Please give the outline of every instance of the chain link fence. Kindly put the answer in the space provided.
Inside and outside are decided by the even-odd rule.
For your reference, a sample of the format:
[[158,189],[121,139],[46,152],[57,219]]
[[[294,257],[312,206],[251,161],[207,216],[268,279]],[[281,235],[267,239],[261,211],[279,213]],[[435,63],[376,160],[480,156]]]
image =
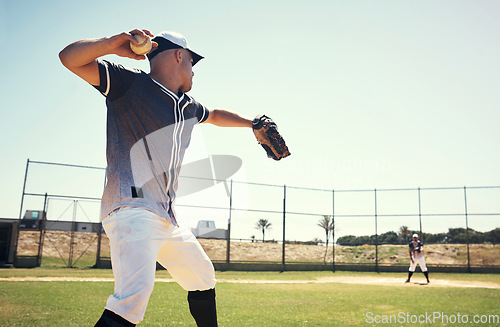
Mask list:
[[[500,215],[500,186],[423,188],[330,190],[180,176],[180,183],[207,183],[211,186],[181,197],[176,202],[176,210],[180,223],[191,228],[218,269],[269,269],[314,269],[403,270],[409,265],[408,248],[411,234],[418,233],[425,246],[427,264],[435,269],[454,267],[462,271],[476,271],[479,267],[499,272],[498,258],[500,254],[498,219]],[[35,229],[19,228],[16,256],[18,266],[41,265],[110,267],[109,242],[99,223],[99,192],[85,196],[68,189],[69,193],[27,192],[25,180],[19,223],[25,221],[21,215],[24,208],[41,208],[43,218]],[[57,171],[64,169],[89,170],[95,172],[102,187],[103,168],[71,165],[31,162],[31,164],[56,166]],[[203,230],[202,222],[212,222],[209,229]]]

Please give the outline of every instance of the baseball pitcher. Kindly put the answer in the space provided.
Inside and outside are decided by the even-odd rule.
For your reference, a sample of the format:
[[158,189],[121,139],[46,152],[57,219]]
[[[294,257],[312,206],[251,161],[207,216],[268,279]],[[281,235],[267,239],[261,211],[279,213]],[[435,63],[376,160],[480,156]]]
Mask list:
[[[186,93],[191,90],[194,76],[193,66],[204,57],[192,50],[187,41],[181,34],[173,32],[162,32],[155,36],[148,30],[136,29],[109,37],[76,41],[62,50],[59,55],[62,64],[75,74],[96,88],[106,99],[107,115],[106,135],[107,183],[102,199],[101,214],[102,223],[110,242],[112,268],[115,280],[114,294],[109,297],[103,314],[95,326],[134,326],[143,320],[149,298],[154,286],[157,261],[166,268],[179,285],[189,293],[187,297],[190,311],[198,326],[217,326],[215,291],[216,279],[212,263],[194,236],[188,228],[179,226],[174,207],[179,174],[185,151],[190,142],[192,130],[200,123],[208,123],[224,127],[243,127],[252,128],[256,136],[259,129],[267,130],[267,135],[277,136],[265,142],[277,161],[289,154],[272,120],[268,119],[261,124],[227,110],[208,109]],[[137,38],[133,36],[152,37],[153,48],[147,55],[150,65],[150,74],[116,64],[100,57],[111,54],[138,60],[146,59],[146,55],[138,55],[131,50],[130,42],[137,43]]]

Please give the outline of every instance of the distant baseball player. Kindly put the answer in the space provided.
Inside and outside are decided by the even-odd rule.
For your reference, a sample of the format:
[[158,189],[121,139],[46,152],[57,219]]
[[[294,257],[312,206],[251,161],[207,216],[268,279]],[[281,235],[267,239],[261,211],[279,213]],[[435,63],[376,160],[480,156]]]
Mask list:
[[428,271],[426,266],[424,254],[423,243],[419,241],[417,234],[413,234],[412,238],[413,238],[409,245],[409,254],[411,262],[409,269],[408,280],[407,278],[406,283],[409,283],[412,276],[416,268],[416,265],[419,264],[421,270],[427,279],[427,283],[429,283]]
[[[114,294],[109,297],[103,314],[95,326],[133,326],[143,320],[149,298],[154,286],[157,261],[167,269],[171,275],[188,293],[187,297],[190,311],[198,326],[217,326],[215,294],[215,272],[211,261],[189,229],[178,224],[174,208],[179,174],[185,151],[190,142],[192,130],[198,123],[208,123],[225,127],[244,127],[256,129],[256,122],[229,111],[220,109],[208,109],[186,94],[192,87],[194,73],[192,67],[203,57],[192,50],[183,36],[174,32],[162,32],[154,37],[148,30],[136,29],[109,37],[76,41],[61,51],[59,55],[64,66],[92,85],[106,97],[107,115],[107,184],[102,198],[101,213],[102,223],[110,242],[111,259],[115,283]],[[137,69],[130,69],[100,58],[105,55],[113,54],[138,60],[146,59],[146,55],[138,55],[131,51],[130,42],[138,43],[134,35],[153,37],[153,48],[147,55],[150,65],[150,74]],[[265,146],[274,150],[277,141],[284,143],[280,137]],[[274,123],[270,119],[257,127]]]

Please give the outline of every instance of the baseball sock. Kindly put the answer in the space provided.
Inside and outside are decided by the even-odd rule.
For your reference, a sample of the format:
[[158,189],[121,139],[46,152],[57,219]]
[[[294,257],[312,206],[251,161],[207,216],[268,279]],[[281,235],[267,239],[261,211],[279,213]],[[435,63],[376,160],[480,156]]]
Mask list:
[[427,280],[427,282],[429,282],[428,271],[426,271],[422,273],[425,275],[425,276]]
[[109,310],[105,309],[101,317],[94,327],[131,327],[136,326],[136,325],[128,321],[122,317],[113,312]]
[[188,291],[188,297],[189,307],[191,314],[195,320],[198,327],[218,327],[217,318],[215,296],[215,289],[210,289],[203,291]]
[[408,274],[408,278],[407,281],[409,282],[411,278],[411,277],[413,274],[414,273],[410,271]]

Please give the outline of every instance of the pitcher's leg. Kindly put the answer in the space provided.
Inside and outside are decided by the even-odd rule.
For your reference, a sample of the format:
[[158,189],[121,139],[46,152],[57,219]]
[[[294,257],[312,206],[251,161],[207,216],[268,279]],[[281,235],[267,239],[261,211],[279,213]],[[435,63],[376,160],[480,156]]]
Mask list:
[[169,238],[161,248],[157,259],[159,263],[165,267],[181,287],[188,291],[206,290],[214,288],[216,283],[214,267],[210,259],[206,254],[196,238],[189,229],[182,227],[174,227]]
[[146,210],[134,208],[123,208],[103,220],[103,225],[110,240],[111,259],[115,283],[114,294],[108,298],[106,309],[122,317],[132,323],[137,324],[143,319],[149,299],[154,286],[156,266],[156,258],[161,247],[164,242],[164,236],[158,233],[159,226],[163,223],[161,218]]
[[180,227],[174,229],[170,238],[162,247],[158,256],[158,262],[164,266],[181,287],[188,291],[188,299],[190,311],[198,326],[201,327],[213,327],[217,326],[217,320],[215,296],[215,283],[216,285],[215,272],[212,263],[195,237],[188,229]]
[[106,309],[103,313],[99,320],[95,325],[94,327],[132,327],[137,325],[128,321],[122,317],[118,315],[113,312]]
[[216,308],[215,293],[215,289],[214,288],[208,290],[202,291],[188,291],[188,300],[190,312],[196,322],[198,327],[218,327],[217,318]]

